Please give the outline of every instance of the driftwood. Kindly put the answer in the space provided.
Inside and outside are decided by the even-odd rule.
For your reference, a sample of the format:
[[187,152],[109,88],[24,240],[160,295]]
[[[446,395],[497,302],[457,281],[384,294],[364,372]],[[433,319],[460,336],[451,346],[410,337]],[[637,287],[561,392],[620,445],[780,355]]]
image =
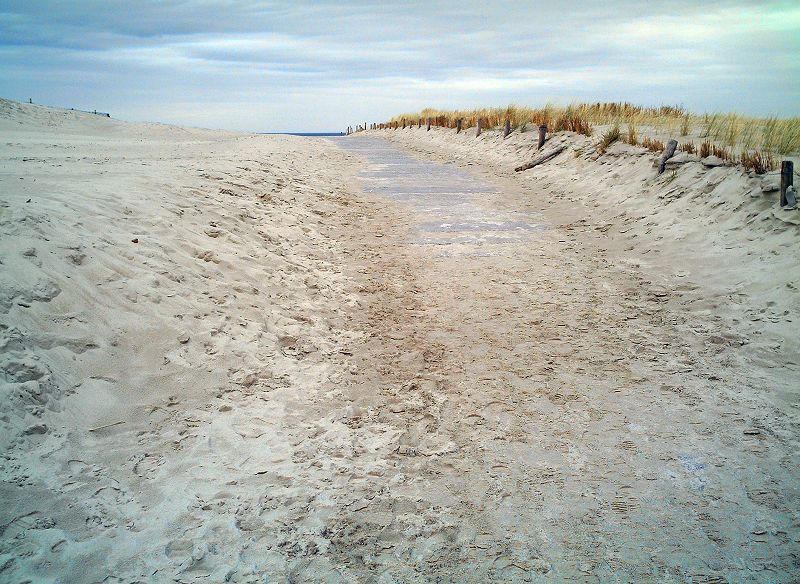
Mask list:
[[89,432],[95,432],[100,430],[118,425],[126,423],[125,422],[121,420],[115,422],[106,424],[92,428],[89,429]]
[[531,162],[515,168],[516,172],[527,170],[550,160],[558,155],[567,148],[567,144],[563,144],[558,146],[546,153],[536,157]]
[[662,174],[665,170],[667,161],[674,156],[678,143],[673,139],[668,141],[667,145],[660,159],[658,171],[658,175]]

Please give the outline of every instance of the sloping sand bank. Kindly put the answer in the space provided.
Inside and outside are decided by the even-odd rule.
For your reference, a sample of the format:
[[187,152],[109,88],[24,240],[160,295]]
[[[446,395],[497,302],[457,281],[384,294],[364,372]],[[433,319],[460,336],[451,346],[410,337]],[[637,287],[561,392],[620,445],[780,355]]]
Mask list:
[[[231,529],[225,540],[256,528],[245,510],[269,493],[254,484],[266,482],[283,493],[277,512],[288,525],[294,512],[285,499],[296,479],[293,456],[301,434],[320,432],[316,426],[294,427],[292,410],[316,400],[325,380],[346,368],[342,350],[352,340],[342,311],[355,302],[341,264],[344,250],[336,238],[356,213],[344,185],[347,158],[327,142],[288,137],[256,136],[119,122],[95,116],[1,101],[0,110],[2,265],[0,269],[0,318],[3,478],[0,510],[2,531],[2,581],[103,581],[164,581],[205,576],[220,582],[235,563],[210,534]],[[208,544],[222,555],[211,563],[202,561]],[[221,520],[208,522],[194,516],[210,508]]]

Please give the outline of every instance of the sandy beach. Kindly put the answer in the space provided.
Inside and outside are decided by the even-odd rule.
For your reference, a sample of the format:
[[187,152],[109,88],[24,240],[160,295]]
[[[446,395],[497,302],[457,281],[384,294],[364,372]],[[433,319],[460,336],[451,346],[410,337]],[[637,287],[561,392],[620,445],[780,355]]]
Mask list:
[[800,211],[780,211],[768,177],[683,156],[657,178],[652,153],[619,143],[599,157],[586,136],[555,133],[544,147],[567,146],[552,162],[519,174],[512,169],[536,155],[531,134],[459,134],[443,128],[369,131],[338,139],[261,135],[135,123],[0,99],[0,469],[0,582],[795,582],[800,552],[797,391],[800,386],[800,259]]

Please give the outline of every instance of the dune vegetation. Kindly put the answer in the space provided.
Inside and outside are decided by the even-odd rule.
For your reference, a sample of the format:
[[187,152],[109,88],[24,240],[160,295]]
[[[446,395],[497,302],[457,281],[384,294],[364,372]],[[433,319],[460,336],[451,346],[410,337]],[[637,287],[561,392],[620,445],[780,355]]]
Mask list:
[[729,162],[740,164],[759,173],[776,168],[778,157],[800,153],[800,117],[783,118],[773,117],[762,118],[745,116],[735,113],[691,113],[681,106],[644,107],[624,102],[575,103],[565,106],[550,104],[537,108],[515,105],[467,110],[441,110],[430,108],[394,116],[387,124],[414,124],[425,123],[429,117],[433,126],[454,128],[460,118],[463,128],[475,127],[479,121],[483,129],[502,128],[507,121],[514,130],[523,132],[544,124],[550,132],[571,131],[590,136],[599,135],[598,149],[603,150],[616,140],[642,146],[655,152],[663,150],[665,141],[672,138],[679,140],[679,150],[702,156],[715,155]]

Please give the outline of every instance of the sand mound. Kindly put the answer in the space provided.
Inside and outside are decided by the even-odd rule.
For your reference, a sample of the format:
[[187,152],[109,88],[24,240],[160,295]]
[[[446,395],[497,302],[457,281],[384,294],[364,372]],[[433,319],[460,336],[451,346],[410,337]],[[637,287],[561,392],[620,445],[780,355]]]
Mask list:
[[[290,450],[281,438],[284,411],[295,400],[308,400],[337,366],[328,356],[349,338],[334,324],[336,307],[350,298],[327,217],[342,206],[344,156],[322,141],[186,129],[152,124],[128,124],[104,117],[1,100],[0,107],[1,155],[5,169],[0,177],[0,387],[0,447],[3,451],[0,517],[2,578],[19,579],[44,562],[53,566],[51,576],[73,582],[104,577],[103,566],[115,566],[147,539],[169,558],[153,558],[154,565],[201,575],[205,569],[196,549],[203,535],[190,536],[192,509],[199,505],[240,505],[223,492],[227,463],[257,473],[267,468],[277,476]],[[154,572],[141,557],[131,569],[141,576]],[[273,449],[251,446],[255,436],[270,437]],[[215,460],[212,453],[236,451],[238,460]],[[220,477],[197,489],[189,489],[210,472]],[[215,563],[212,580],[221,582],[227,571]],[[214,427],[212,435],[196,433],[200,424]],[[296,396],[297,385],[307,387],[307,394]],[[313,160],[317,173],[305,172]]]

